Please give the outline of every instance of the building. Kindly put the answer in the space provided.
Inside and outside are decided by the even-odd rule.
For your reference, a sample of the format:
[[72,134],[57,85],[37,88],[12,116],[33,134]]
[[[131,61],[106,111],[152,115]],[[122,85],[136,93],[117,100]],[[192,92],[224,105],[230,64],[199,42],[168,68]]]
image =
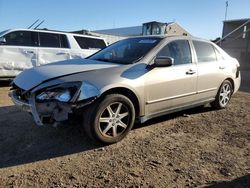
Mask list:
[[181,35],[190,36],[192,35],[177,23],[176,22],[164,23],[153,21],[154,22],[150,22],[144,23],[140,26],[125,27],[119,28],[101,30],[89,31],[85,30],[75,31],[73,33],[83,34],[87,34],[101,37],[105,38],[109,45],[117,41],[127,38],[136,36],[147,35]]
[[188,32],[176,22],[164,23],[154,21],[152,22],[143,23],[142,26],[125,27],[119,28],[100,30],[98,30],[90,32],[91,33],[98,36],[104,37],[110,44],[118,40],[120,40],[126,38],[135,36],[148,35],[183,35],[190,36],[192,35]]
[[218,44],[227,52],[232,56],[238,59],[241,65],[241,68],[250,70],[250,22],[250,18],[246,19],[228,20],[224,21],[223,27],[222,38],[216,43]]
[[143,23],[142,26],[125,27],[119,28],[110,29],[102,30],[97,30],[93,32],[104,34],[114,35],[123,36],[127,37],[130,36],[151,35],[192,35],[188,32],[176,22],[164,23],[154,21],[152,22]]
[[105,38],[105,39],[109,45],[110,44],[111,44],[115,42],[123,39],[128,38],[128,37],[121,36],[113,34],[108,34],[100,33],[93,31],[84,30],[80,30],[78,31],[72,31],[72,33],[82,34],[96,36],[100,37]]
[[182,27],[177,23],[176,22],[164,23],[153,21],[154,22],[143,23],[142,28],[142,35],[181,35],[190,36],[192,35],[188,32]]
[[98,30],[92,32],[103,34],[106,34],[120,36],[137,36],[142,35],[142,26],[131,26],[133,27],[129,27],[115,28],[112,29]]

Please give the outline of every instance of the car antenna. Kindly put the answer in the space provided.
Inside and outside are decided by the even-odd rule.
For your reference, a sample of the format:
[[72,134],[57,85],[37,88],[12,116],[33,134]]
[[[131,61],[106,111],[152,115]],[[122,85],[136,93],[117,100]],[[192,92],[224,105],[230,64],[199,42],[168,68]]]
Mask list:
[[42,23],[44,23],[45,20],[43,20],[33,29],[37,29]]
[[34,23],[29,26],[28,29],[29,29],[36,24],[39,20],[38,18]]

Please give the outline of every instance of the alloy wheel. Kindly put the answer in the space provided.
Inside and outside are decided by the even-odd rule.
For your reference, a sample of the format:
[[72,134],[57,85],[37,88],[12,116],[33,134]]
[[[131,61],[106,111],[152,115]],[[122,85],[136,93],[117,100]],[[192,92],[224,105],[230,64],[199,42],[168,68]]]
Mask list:
[[128,109],[123,103],[119,102],[115,102],[107,106],[101,114],[99,118],[99,129],[102,135],[106,137],[116,137],[120,135],[126,130],[129,125],[130,121],[130,114]]
[[227,105],[231,97],[232,89],[231,91],[231,86],[227,83],[225,83],[222,87],[219,95],[219,99],[220,105],[224,107],[225,106]]

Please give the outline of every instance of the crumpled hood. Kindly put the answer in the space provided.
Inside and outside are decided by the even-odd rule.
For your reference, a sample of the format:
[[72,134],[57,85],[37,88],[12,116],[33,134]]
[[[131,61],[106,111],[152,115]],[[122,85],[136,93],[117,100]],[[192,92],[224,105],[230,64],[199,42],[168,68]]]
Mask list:
[[82,72],[108,68],[120,66],[122,65],[116,64],[115,64],[107,62],[104,62],[86,59],[72,59],[74,60],[59,61],[61,62],[52,63],[45,65],[29,69],[22,72],[14,79],[14,83],[19,87],[25,90],[29,90],[46,81],[49,80],[63,76]]

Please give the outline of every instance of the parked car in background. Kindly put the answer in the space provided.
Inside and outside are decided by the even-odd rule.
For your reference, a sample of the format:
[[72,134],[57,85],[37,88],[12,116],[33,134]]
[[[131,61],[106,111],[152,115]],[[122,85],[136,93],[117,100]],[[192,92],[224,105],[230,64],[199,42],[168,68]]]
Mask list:
[[135,121],[143,122],[158,116],[209,103],[216,108],[225,108],[228,104],[232,95],[239,89],[241,80],[238,61],[230,56],[219,47],[212,42],[192,37],[179,36],[165,37],[149,37],[139,37],[126,39],[113,44],[85,59],[71,60],[54,63],[26,70],[16,77],[12,84],[10,95],[14,103],[32,114],[37,125],[52,124],[66,121],[77,115],[83,116],[83,125],[87,134],[93,139],[106,143],[114,143],[123,139],[133,126]]
[[57,61],[80,58],[84,58],[96,52],[101,49],[106,47],[106,41],[102,38],[93,36],[76,34],[63,32],[59,32],[44,30],[18,29],[13,29],[1,32],[0,33],[0,79],[12,78],[19,74],[22,71],[26,69],[38,66]]

